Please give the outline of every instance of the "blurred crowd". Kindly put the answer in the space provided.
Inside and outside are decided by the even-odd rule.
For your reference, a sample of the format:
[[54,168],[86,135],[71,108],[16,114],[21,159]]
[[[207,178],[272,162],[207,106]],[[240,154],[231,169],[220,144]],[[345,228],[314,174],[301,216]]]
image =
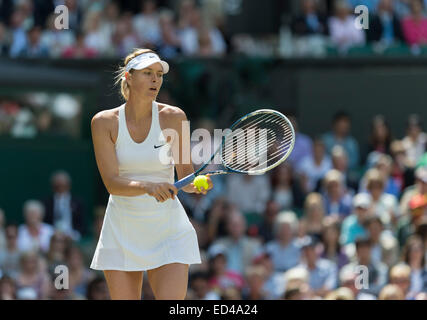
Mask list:
[[[383,115],[374,116],[367,142],[360,145],[351,135],[351,117],[343,111],[333,117],[331,131],[317,137],[310,137],[299,131],[297,117],[290,117],[296,130],[296,143],[290,158],[267,174],[259,176],[239,175],[213,176],[214,187],[206,196],[183,193],[179,196],[197,232],[203,264],[191,265],[187,299],[277,299],[296,300],[307,299],[350,300],[427,299],[427,138],[421,119],[416,115],[408,116],[405,136],[396,138]],[[6,213],[0,210],[0,299],[109,299],[108,290],[102,273],[89,268],[103,222],[105,206],[96,207],[93,223],[89,223],[83,202],[73,194],[71,177],[64,170],[52,174],[51,180],[52,192],[43,199],[30,199],[23,204],[24,223],[18,225],[12,221],[5,221]],[[69,290],[57,290],[58,265],[67,265],[69,274]],[[148,281],[143,282],[143,299],[154,299]]]
[[[301,56],[312,55],[319,56],[331,53],[345,54],[355,48],[367,48],[366,53],[395,53],[422,54],[427,40],[426,0],[308,0],[294,1],[280,13],[282,23],[270,34],[258,35],[246,33],[232,33],[228,27],[228,19],[235,16],[244,6],[243,1],[213,0],[189,0],[171,1],[151,0],[129,1],[101,0],[2,0],[0,4],[0,56],[16,57],[91,58],[101,57],[122,58],[134,48],[140,47],[155,49],[164,59],[172,59],[179,56],[217,57],[232,53],[255,55]],[[368,29],[360,29],[355,26],[356,15],[355,10],[356,5],[365,5],[369,10]],[[57,29],[56,24],[65,22],[54,10],[59,4],[68,7],[68,19],[69,29]]]

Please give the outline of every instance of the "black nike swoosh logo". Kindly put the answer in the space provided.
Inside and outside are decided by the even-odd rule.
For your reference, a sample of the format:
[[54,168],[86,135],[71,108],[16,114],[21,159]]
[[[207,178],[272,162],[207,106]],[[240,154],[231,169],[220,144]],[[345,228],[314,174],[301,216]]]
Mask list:
[[165,145],[165,144],[161,145],[157,145],[159,146],[154,145],[155,150],[156,149],[161,147]]

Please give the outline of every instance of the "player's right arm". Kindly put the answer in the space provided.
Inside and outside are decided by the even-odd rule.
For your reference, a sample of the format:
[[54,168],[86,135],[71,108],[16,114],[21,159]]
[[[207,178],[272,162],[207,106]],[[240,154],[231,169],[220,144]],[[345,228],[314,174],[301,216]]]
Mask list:
[[114,119],[112,115],[105,112],[101,111],[92,118],[91,125],[92,138],[96,161],[102,180],[107,190],[111,195],[126,196],[136,196],[146,194],[155,197],[158,201],[163,202],[175,195],[177,190],[172,196],[168,189],[176,188],[168,183],[155,183],[132,180],[119,176],[119,167],[114,143],[111,137],[112,127]]

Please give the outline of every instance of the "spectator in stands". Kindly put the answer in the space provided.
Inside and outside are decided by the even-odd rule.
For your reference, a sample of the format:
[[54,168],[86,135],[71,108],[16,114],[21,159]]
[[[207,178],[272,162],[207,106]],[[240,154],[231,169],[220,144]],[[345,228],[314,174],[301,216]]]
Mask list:
[[382,115],[376,115],[373,119],[371,123],[371,134],[369,138],[368,148],[367,150],[367,154],[374,151],[387,154],[390,154],[390,146],[392,138],[390,128],[384,116]]
[[65,1],[64,5],[67,7],[68,11],[69,28],[75,31],[79,30],[82,24],[83,18],[83,14],[82,10],[79,6],[79,4],[77,0],[65,0]]
[[172,59],[176,57],[181,51],[180,46],[180,42],[178,36],[174,19],[174,15],[172,11],[164,9],[166,10],[161,11],[159,17],[159,21],[161,36],[158,46],[157,50],[162,57],[166,59]]
[[338,170],[332,169],[326,175],[324,179],[323,193],[325,204],[326,211],[326,215],[332,215],[337,217],[341,220],[343,219],[351,213],[351,207],[352,197],[346,188],[344,181],[344,177]]
[[107,28],[103,28],[101,12],[97,11],[88,12],[85,17],[83,30],[85,34],[85,40],[84,38],[85,47],[90,48],[97,51],[101,55],[107,55],[111,52],[112,48],[111,39],[111,30]]
[[427,196],[424,194],[416,194],[411,197],[408,205],[410,213],[402,217],[399,221],[397,228],[397,235],[400,245],[403,246],[406,242],[409,237],[414,234],[421,225],[426,222],[427,210]]
[[294,148],[287,161],[291,163],[294,168],[298,167],[303,158],[307,157],[312,155],[313,145],[311,138],[305,134],[300,132],[296,116],[291,115],[288,117],[291,122],[294,128],[295,134],[295,141]]
[[246,286],[243,290],[242,298],[245,300],[266,300],[267,294],[264,289],[265,284],[267,279],[267,273],[263,265],[250,265],[245,272]]
[[246,222],[244,217],[240,211],[233,208],[227,217],[227,227],[228,235],[220,238],[213,243],[212,246],[220,245],[226,248],[227,268],[243,275],[245,266],[249,265],[252,260],[259,251],[261,247],[259,240],[251,238],[245,235],[246,229]]
[[351,9],[346,0],[337,0],[335,3],[335,15],[329,18],[328,25],[329,25],[330,37],[332,42],[338,49],[342,53],[347,52],[351,47],[363,45],[365,44],[365,35],[364,31],[359,29],[355,27],[354,22],[354,16],[351,12]]
[[410,3],[410,15],[409,15],[402,19],[402,27],[403,33],[405,40],[408,45],[413,46],[425,45],[427,42],[427,19],[423,12],[423,4],[422,0],[411,0]]
[[299,267],[306,269],[309,275],[309,284],[315,295],[323,297],[330,291],[337,287],[337,268],[336,264],[329,260],[321,258],[319,258],[319,242],[313,237],[308,236],[302,239],[302,262]]
[[264,244],[274,239],[274,234],[273,230],[274,226],[274,222],[280,210],[280,205],[276,202],[273,200],[269,200],[266,204],[265,210],[263,214],[263,219],[259,227],[258,234],[263,244]]
[[23,211],[25,219],[25,224],[20,225],[18,229],[18,238],[17,243],[20,251],[36,250],[40,250],[43,252],[47,252],[49,248],[50,239],[54,232],[53,226],[42,222],[45,213],[45,209],[42,203],[36,200],[29,200],[24,203]]
[[60,57],[63,51],[68,47],[72,46],[75,41],[74,33],[70,30],[64,29],[56,29],[55,23],[56,15],[52,14],[48,17],[46,25],[48,27],[42,32],[41,39],[41,43],[48,48],[49,56],[55,58]]
[[299,180],[294,178],[293,174],[293,170],[290,163],[284,162],[277,167],[273,170],[270,176],[272,191],[272,199],[279,204],[281,210],[290,210],[296,207],[301,208],[303,204],[305,193],[303,189],[300,185]]
[[41,38],[41,27],[37,26],[33,26],[27,33],[27,37],[28,39],[25,46],[18,53],[18,57],[35,58],[46,58],[49,54],[48,47],[42,43]]
[[365,174],[363,178],[366,184],[366,188],[369,194],[371,195],[373,204],[373,213],[377,216],[381,218],[385,227],[389,228],[396,225],[399,218],[400,214],[397,198],[390,194],[385,193],[385,183],[384,178],[380,171],[376,167],[368,170]]
[[137,34],[139,38],[139,43],[145,48],[154,48],[160,43],[161,39],[161,31],[159,23],[159,13],[157,9],[156,1],[152,0],[140,0],[141,10],[138,14],[134,16],[133,21],[133,27]]
[[5,232],[6,238],[6,248],[0,251],[0,269],[4,275],[7,275],[13,278],[16,278],[17,273],[19,269],[19,261],[21,252],[19,250],[17,245],[18,229],[16,225],[7,225]]
[[274,270],[274,266],[271,255],[267,252],[263,251],[253,260],[253,265],[262,265],[266,273],[265,277],[265,281],[263,285],[263,290],[265,294],[266,299],[278,299],[283,296],[285,288],[285,277],[283,272],[278,272]]
[[6,28],[6,27],[0,20],[0,56],[7,56],[9,52],[9,48],[8,31]]
[[268,175],[228,175],[226,183],[226,193],[228,202],[235,205],[245,214],[255,213],[260,215],[263,212],[265,205],[271,194],[271,189]]
[[[347,288],[351,290],[356,300],[374,300],[377,298],[374,294],[367,292],[365,285],[364,278],[360,282],[360,276],[362,275],[356,265],[350,263],[345,266],[340,270],[339,277],[339,282],[342,287]],[[367,287],[370,284],[366,283]]]
[[[410,181],[412,177],[412,172],[410,168],[409,169],[407,163],[408,165],[405,149],[403,144],[401,140],[394,140],[391,144],[390,150],[393,162],[392,165],[391,175],[396,183],[399,187],[401,193],[405,188],[411,184]],[[402,214],[405,212],[401,210]]]
[[403,294],[403,298],[402,299],[414,298],[416,296],[408,296],[411,282],[411,269],[408,265],[403,263],[399,263],[391,268],[390,271],[390,279],[389,283],[392,285],[395,285],[400,288],[400,289]]
[[421,238],[416,235],[412,235],[406,242],[404,247],[402,251],[403,261],[405,263],[410,267],[410,286],[408,289],[408,297],[413,298],[419,293],[423,291],[427,291],[427,273],[425,255],[425,247],[423,242]]
[[78,240],[84,233],[84,210],[82,202],[71,192],[71,183],[72,183],[70,175],[64,171],[57,171],[51,177],[52,194],[44,201],[46,210],[45,222],[55,226],[55,228],[63,232],[74,240]]
[[71,239],[62,233],[57,231],[51,236],[49,250],[46,255],[46,261],[49,273],[54,274],[56,266],[60,265],[64,265],[66,263],[65,254],[67,249],[71,243]]
[[87,300],[109,300],[110,298],[106,281],[104,277],[96,277],[88,283],[86,296]]
[[273,262],[275,271],[284,272],[294,267],[300,263],[300,248],[296,236],[298,229],[298,220],[294,212],[290,211],[280,212],[277,217],[274,226],[275,239],[269,242],[265,246],[265,251],[270,254]]
[[221,292],[231,287],[234,287],[240,290],[244,287],[244,279],[241,273],[232,269],[227,267],[229,258],[232,258],[229,253],[229,250],[223,244],[219,243],[211,246],[208,251],[210,270],[210,274],[209,285],[214,291]]
[[6,276],[4,274],[4,276],[0,278],[0,300],[16,300],[16,286],[15,282],[12,277]]
[[192,295],[190,300],[220,300],[220,296],[215,291],[210,288],[209,283],[209,274],[205,272],[196,272],[191,274],[189,282],[190,282],[190,287]]
[[382,288],[379,294],[379,300],[405,300],[405,298],[404,294],[400,288],[399,286],[392,284],[388,284]]
[[231,209],[229,204],[224,198],[220,197],[213,202],[206,219],[207,225],[208,238],[208,242],[211,243],[217,239],[217,238],[222,237],[227,235],[226,224],[226,218]]
[[18,299],[28,299],[32,300],[36,299],[41,300],[48,298],[50,287],[50,277],[44,269],[42,265],[42,258],[38,256],[37,252],[33,251],[28,251],[23,253],[20,259],[20,269],[16,279],[16,283],[17,289],[16,294]]
[[66,264],[69,270],[69,284],[70,290],[74,295],[85,296],[87,288],[87,284],[94,278],[94,273],[89,268],[85,266],[83,257],[82,253],[78,247],[73,245],[66,249],[65,256]]
[[72,59],[79,58],[93,58],[97,56],[98,52],[94,49],[86,46],[85,41],[85,35],[84,33],[80,31],[76,31],[75,36],[76,40],[75,43],[65,48],[61,54],[62,58],[74,58]]
[[306,196],[304,207],[304,213],[302,218],[300,221],[300,232],[304,235],[309,235],[316,238],[318,241],[321,238],[323,229],[322,226],[323,219],[325,215],[325,207],[323,197],[318,193],[311,193]]
[[380,154],[375,164],[375,166],[381,173],[384,179],[385,183],[385,193],[393,195],[397,198],[400,196],[400,190],[399,186],[395,181],[391,175],[392,165],[392,158],[389,156],[384,154]]
[[322,236],[321,239],[323,246],[321,254],[321,258],[326,259],[334,263],[339,271],[344,265],[349,264],[349,260],[342,247],[339,240],[340,236],[340,226],[339,222],[335,219],[328,217],[324,219],[323,224]]
[[303,0],[301,6],[303,12],[299,15],[294,17],[292,24],[292,33],[297,36],[303,36],[317,34],[324,35],[328,35],[328,30],[327,17],[319,13],[317,6],[319,1],[313,0]]
[[400,19],[394,11],[393,4],[393,0],[379,0],[378,3],[378,9],[376,13],[373,11],[369,11],[372,15],[370,18],[370,22],[369,29],[366,30],[367,40],[369,42],[379,42],[387,46],[393,44],[397,42],[404,42],[403,32],[402,31]]
[[372,248],[372,261],[378,263],[383,263],[390,267],[397,263],[398,259],[399,247],[398,241],[390,230],[384,230],[384,226],[381,219],[376,216],[369,216],[364,223],[364,226],[367,231],[368,236],[371,242]]
[[368,268],[368,278],[369,288],[366,290],[367,292],[377,296],[382,287],[386,284],[387,278],[387,273],[388,269],[385,264],[372,261],[372,244],[368,237],[362,237],[355,240],[356,250],[356,257],[355,261],[342,268],[352,267],[353,269],[358,266],[364,266]]
[[332,163],[330,158],[328,154],[326,154],[325,146],[323,140],[319,138],[314,139],[312,155],[304,157],[301,161],[297,168],[298,173],[304,176],[306,180],[305,191],[310,192],[314,191],[317,185],[317,184],[332,167]]
[[[422,123],[421,118],[417,115],[411,114],[408,119],[406,135],[403,139],[402,142],[405,149],[408,162],[411,167],[415,167],[416,164],[422,156],[426,151],[427,139],[427,133],[423,132]],[[426,30],[426,40],[427,38],[427,28]],[[427,18],[426,20],[426,27],[427,25]]]
[[372,205],[372,199],[370,195],[365,193],[358,193],[353,199],[353,209],[352,214],[345,218],[342,224],[340,239],[341,245],[346,245],[352,243],[359,237],[367,235],[364,225],[366,221],[372,214],[370,210]]
[[355,298],[353,293],[351,289],[345,287],[341,287],[331,292],[325,296],[324,300],[355,300]]
[[409,204],[410,200],[416,195],[427,195],[427,166],[425,167],[420,167],[415,170],[415,184],[407,187],[404,191],[401,197],[400,204],[400,210],[403,215],[409,215],[410,211]]
[[22,50],[27,46],[27,39],[26,30],[24,26],[24,22],[25,16],[22,10],[15,10],[12,15],[10,19],[10,23],[12,39],[9,55],[13,58],[17,57]]
[[[353,171],[349,171],[349,161],[347,153],[343,147],[339,145],[337,145],[332,148],[331,153],[332,164],[332,168],[338,170],[343,175],[346,187],[350,191],[348,192],[354,193],[358,188],[358,174]],[[319,180],[318,185],[316,189],[320,190],[321,186],[321,180]]]
[[338,145],[342,146],[345,150],[347,154],[349,161],[349,169],[357,168],[359,164],[359,147],[357,142],[350,134],[351,126],[351,122],[350,117],[347,113],[343,112],[339,112],[334,115],[332,125],[333,131],[324,135],[323,138],[327,151],[330,155],[334,146]]

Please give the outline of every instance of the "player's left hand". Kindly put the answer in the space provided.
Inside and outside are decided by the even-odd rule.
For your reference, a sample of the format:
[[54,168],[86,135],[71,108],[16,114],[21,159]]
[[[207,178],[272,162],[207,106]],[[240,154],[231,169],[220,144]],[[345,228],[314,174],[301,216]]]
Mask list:
[[209,174],[206,175],[207,178],[208,188],[206,189],[202,187],[201,187],[199,192],[199,189],[193,184],[195,183],[192,183],[181,189],[184,191],[188,193],[193,193],[206,195],[208,191],[212,189],[213,188],[213,184],[210,178]]

